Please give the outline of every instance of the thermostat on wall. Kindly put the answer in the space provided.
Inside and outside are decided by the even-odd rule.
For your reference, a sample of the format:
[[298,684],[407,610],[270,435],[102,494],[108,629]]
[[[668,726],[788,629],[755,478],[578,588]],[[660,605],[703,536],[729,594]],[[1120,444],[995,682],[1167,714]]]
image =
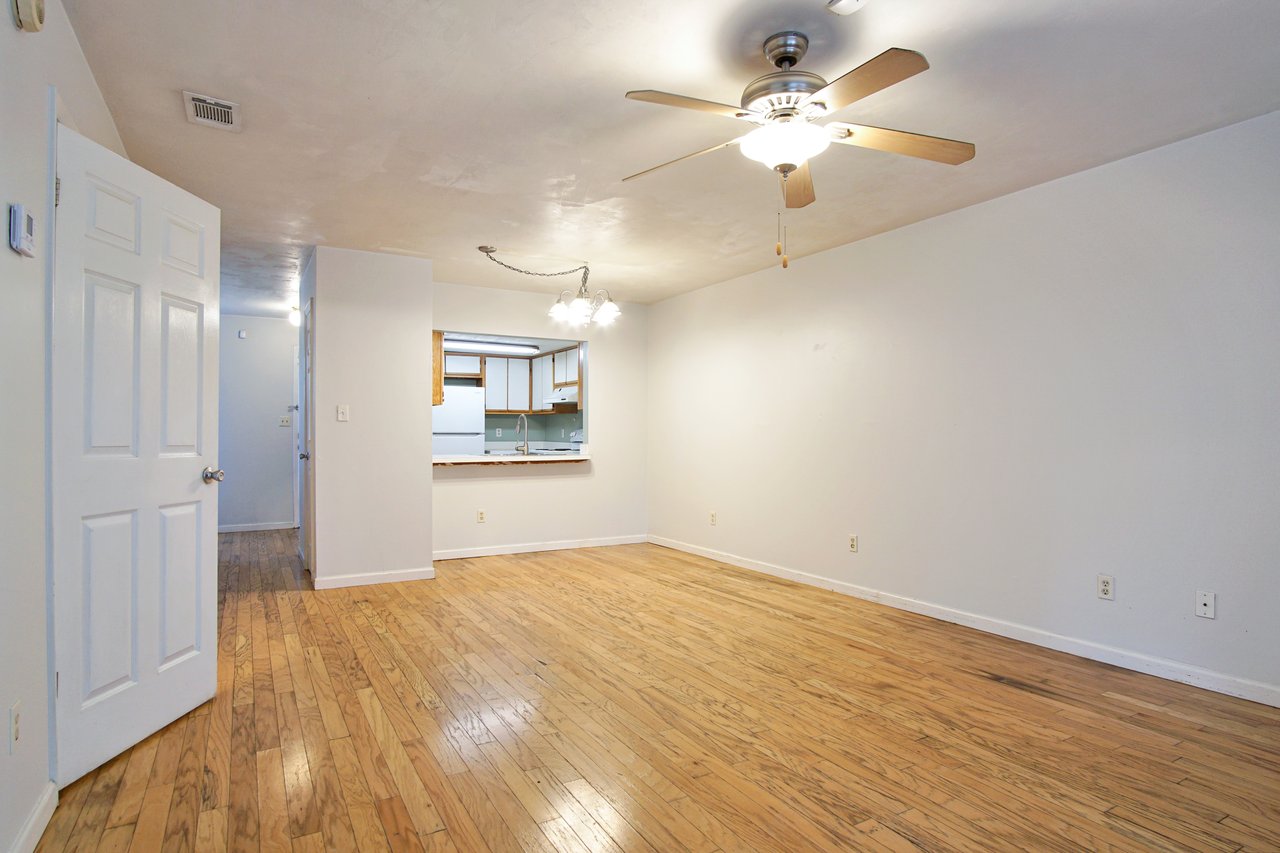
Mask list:
[[15,204],[10,206],[9,242],[12,249],[22,255],[29,257],[34,257],[34,218],[26,212],[24,205]]

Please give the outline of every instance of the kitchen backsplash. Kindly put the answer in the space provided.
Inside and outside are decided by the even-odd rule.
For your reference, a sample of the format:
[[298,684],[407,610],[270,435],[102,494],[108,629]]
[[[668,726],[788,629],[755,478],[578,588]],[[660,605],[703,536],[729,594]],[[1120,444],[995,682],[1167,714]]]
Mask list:
[[[531,441],[568,442],[570,431],[582,428],[582,413],[570,413],[568,414],[536,415],[527,417]],[[518,440],[515,435],[515,430],[518,419],[518,415],[498,415],[490,414],[485,416],[485,442],[501,441],[505,442]],[[500,438],[495,431],[499,429],[503,430]]]

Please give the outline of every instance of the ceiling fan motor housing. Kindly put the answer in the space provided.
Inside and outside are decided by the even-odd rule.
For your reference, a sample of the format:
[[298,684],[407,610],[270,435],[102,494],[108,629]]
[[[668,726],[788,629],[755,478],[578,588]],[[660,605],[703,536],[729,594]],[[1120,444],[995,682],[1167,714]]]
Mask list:
[[797,115],[807,98],[827,85],[826,81],[818,75],[809,72],[793,70],[784,70],[765,75],[751,82],[743,92],[741,103],[744,109],[760,113],[771,119]]
[[801,113],[801,107],[807,98],[827,85],[826,81],[818,75],[803,71],[798,71],[794,68],[806,54],[809,44],[808,38],[802,33],[795,31],[783,31],[770,36],[763,44],[763,52],[766,59],[781,70],[760,77],[750,83],[743,92],[741,103],[743,108],[763,115],[770,120],[793,117]]

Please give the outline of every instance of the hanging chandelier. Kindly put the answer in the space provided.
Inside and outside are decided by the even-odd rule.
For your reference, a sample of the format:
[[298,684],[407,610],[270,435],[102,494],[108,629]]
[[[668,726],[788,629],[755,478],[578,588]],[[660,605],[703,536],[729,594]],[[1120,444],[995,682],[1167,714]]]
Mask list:
[[512,271],[526,275],[541,277],[555,277],[582,272],[580,285],[576,292],[568,289],[561,291],[557,300],[548,311],[548,316],[557,321],[566,323],[571,326],[584,326],[594,322],[600,325],[609,325],[621,316],[621,310],[612,299],[608,291],[603,289],[597,290],[593,296],[588,289],[589,268],[587,264],[565,271],[546,273],[527,270],[510,265],[494,257],[495,246],[478,246],[478,250],[496,264]]

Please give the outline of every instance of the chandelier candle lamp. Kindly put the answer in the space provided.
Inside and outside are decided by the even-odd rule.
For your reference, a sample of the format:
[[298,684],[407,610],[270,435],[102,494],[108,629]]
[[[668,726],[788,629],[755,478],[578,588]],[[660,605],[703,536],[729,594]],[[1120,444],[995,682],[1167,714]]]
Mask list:
[[576,292],[572,290],[563,290],[547,313],[549,317],[572,326],[583,326],[593,323],[600,325],[609,325],[621,316],[621,310],[612,299],[608,291],[603,289],[597,290],[593,296],[588,289],[589,265],[585,264],[566,271],[546,273],[527,270],[510,265],[494,257],[495,246],[478,246],[478,250],[495,263],[509,270],[526,275],[542,277],[555,277],[582,272],[580,285]]

